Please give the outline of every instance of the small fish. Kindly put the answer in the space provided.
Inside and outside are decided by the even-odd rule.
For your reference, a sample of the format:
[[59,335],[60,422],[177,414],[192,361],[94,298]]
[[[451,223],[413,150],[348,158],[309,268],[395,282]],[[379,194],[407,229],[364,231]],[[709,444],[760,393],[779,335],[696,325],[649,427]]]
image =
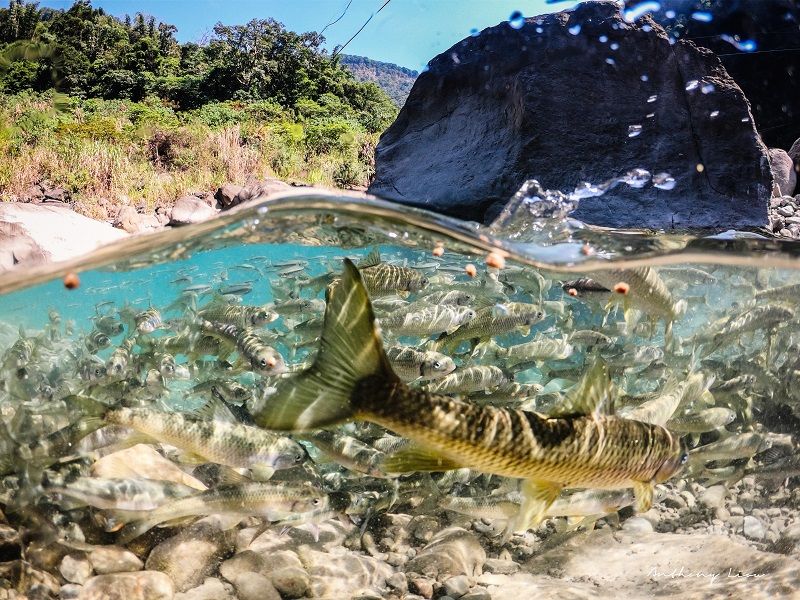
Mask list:
[[385,458],[385,454],[349,435],[322,430],[302,435],[303,439],[312,443],[324,453],[343,466],[353,471],[376,477],[384,477],[385,473],[381,470],[380,466]]
[[715,430],[725,426],[732,422],[736,417],[735,411],[724,407],[712,407],[696,413],[674,417],[667,421],[666,426],[670,430],[682,433],[702,433]]
[[267,375],[277,374],[285,372],[286,368],[284,360],[280,353],[272,347],[267,345],[250,328],[239,328],[234,325],[206,322],[202,326],[202,331],[212,336],[233,344],[254,370]]
[[603,348],[607,348],[613,345],[614,342],[611,338],[604,334],[593,330],[577,330],[569,334],[567,341],[574,346],[579,346]]
[[274,312],[283,317],[304,314],[314,314],[323,312],[325,308],[324,301],[319,299],[298,298],[275,304],[271,308]]
[[198,493],[197,489],[177,482],[146,479],[127,479],[88,477],[82,477],[61,487],[48,487],[47,491],[70,500],[70,508],[84,505],[102,509],[114,509],[138,511],[152,510],[169,502]]
[[386,316],[380,319],[380,326],[398,336],[428,336],[445,332],[452,332],[475,317],[476,313],[471,308],[454,305],[434,305],[411,313],[404,310]]
[[163,320],[158,310],[154,308],[150,308],[137,314],[134,319],[137,330],[141,333],[146,334],[152,333],[163,325]]
[[508,368],[513,368],[520,365],[542,361],[563,360],[569,358],[574,352],[572,345],[563,338],[550,338],[542,336],[537,336],[531,341],[521,344],[508,347],[499,356],[506,359],[506,364]]
[[128,338],[114,350],[106,363],[106,372],[113,377],[120,378],[125,375],[133,357],[132,350],[135,343],[134,338]]
[[497,366],[478,365],[460,369],[432,383],[427,385],[425,389],[432,393],[443,394],[468,393],[480,391],[489,392],[495,388],[502,386],[510,382],[511,378],[507,373]]
[[84,345],[91,354],[95,354],[100,350],[104,349],[111,345],[111,342],[107,334],[97,330],[94,330],[87,335],[84,341]]
[[219,288],[219,294],[224,296],[229,295],[243,296],[252,292],[253,288],[252,283],[246,282],[236,284],[232,284]]
[[756,432],[748,432],[730,436],[721,440],[692,449],[689,454],[690,466],[694,467],[695,465],[717,460],[734,460],[744,458],[749,458],[772,447],[773,443],[770,439]]
[[433,351],[420,351],[410,347],[394,346],[387,349],[387,357],[393,369],[404,381],[427,380],[441,379],[452,372],[457,368],[453,359],[441,353]]
[[321,510],[327,505],[328,499],[324,493],[310,486],[300,485],[249,482],[242,484],[223,485],[173,501],[149,511],[135,511],[115,510],[111,511],[115,521],[128,523],[120,533],[119,543],[126,543],[138,537],[160,523],[186,518],[217,514],[247,517],[254,516],[263,518],[270,522],[274,522],[302,513]]
[[234,325],[239,328],[260,327],[274,321],[278,318],[278,314],[266,308],[257,306],[235,305],[218,303],[214,303],[204,307],[198,311],[197,316],[207,321],[223,323]]
[[124,324],[112,315],[105,315],[103,316],[95,317],[94,322],[96,329],[109,337],[115,337],[124,332]]
[[392,265],[382,262],[378,250],[374,249],[364,260],[359,263],[359,267],[365,285],[370,294],[375,296],[393,294],[400,292],[417,292],[428,285],[428,278],[413,269]]
[[524,303],[511,302],[509,303],[486,307],[478,310],[474,318],[470,320],[450,334],[443,334],[437,342],[437,346],[448,348],[454,348],[463,340],[485,339],[519,329],[529,332],[531,326],[544,319],[545,313],[536,305]]
[[576,393],[562,407],[562,412],[549,416],[516,410],[480,406],[406,387],[390,369],[375,323],[366,288],[356,267],[346,259],[344,273],[339,283],[329,291],[320,350],[312,367],[299,375],[278,383],[278,391],[254,417],[257,424],[276,431],[308,431],[355,419],[368,420],[413,440],[415,444],[389,458],[383,465],[388,472],[415,470],[445,470],[465,466],[489,473],[524,479],[522,507],[509,530],[525,529],[540,522],[563,488],[590,488],[613,489],[634,488],[637,510],[647,510],[652,503],[654,484],[666,481],[679,470],[687,458],[678,439],[663,427],[603,414],[601,407],[609,401],[609,386],[601,362],[593,367]]

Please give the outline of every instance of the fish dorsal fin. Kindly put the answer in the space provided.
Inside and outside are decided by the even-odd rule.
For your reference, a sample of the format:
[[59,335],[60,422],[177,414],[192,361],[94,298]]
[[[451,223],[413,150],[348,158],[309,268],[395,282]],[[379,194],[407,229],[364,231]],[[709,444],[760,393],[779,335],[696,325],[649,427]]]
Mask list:
[[381,263],[381,259],[380,252],[378,247],[374,247],[367,256],[358,262],[357,267],[360,269],[375,266]]
[[615,397],[614,387],[610,379],[607,365],[604,360],[598,359],[582,378],[566,395],[562,404],[548,416],[555,417],[578,414],[598,416],[605,414],[613,414],[613,405]]
[[277,391],[263,409],[253,416],[257,424],[268,429],[283,431],[308,431],[347,421],[354,416],[353,395],[360,381],[368,377],[374,377],[376,382],[399,382],[388,363],[367,292],[358,270],[349,259],[345,259],[343,277],[327,289],[323,330],[314,364],[300,375],[278,382]]
[[212,397],[208,402],[193,412],[195,418],[205,421],[216,421],[234,424],[239,422],[228,406],[226,406],[219,398]]

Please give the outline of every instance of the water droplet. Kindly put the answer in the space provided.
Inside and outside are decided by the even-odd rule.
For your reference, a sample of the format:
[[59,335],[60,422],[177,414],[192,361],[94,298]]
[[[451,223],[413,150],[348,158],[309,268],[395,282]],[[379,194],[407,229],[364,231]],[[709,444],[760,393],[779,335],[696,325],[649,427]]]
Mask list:
[[630,23],[633,22],[642,16],[650,12],[656,12],[661,9],[661,5],[657,2],[653,1],[646,1],[634,6],[623,12],[623,16],[626,21]]
[[646,74],[642,74],[640,77],[641,81],[645,82],[649,81],[649,76]]
[[676,185],[676,181],[669,173],[662,172],[654,175],[652,180],[655,188],[666,190],[672,190]]
[[713,15],[709,12],[702,11],[698,11],[691,14],[691,18],[694,20],[705,23],[711,22],[713,19]]
[[646,116],[646,118],[651,119],[649,118],[654,118],[655,114],[656,113],[648,113]]
[[583,182],[578,185],[570,196],[570,200],[577,200],[599,196],[605,193],[607,186],[599,185],[595,185],[587,182]]
[[636,137],[640,135],[642,131],[642,125],[630,125],[628,128],[628,137],[631,138]]
[[472,28],[470,31],[470,36],[473,37],[477,37],[480,35],[480,31],[476,28]]
[[614,59],[609,57],[605,59],[605,62],[610,65],[614,65],[616,64]]
[[652,94],[647,100],[648,103],[652,103],[657,101],[658,95],[656,94]]
[[701,88],[701,92],[704,94],[708,94],[714,91],[715,90],[715,86],[711,83],[705,83]]
[[757,43],[753,40],[746,40],[742,41],[738,39],[738,36],[735,37],[725,34],[720,35],[720,39],[729,43],[739,50],[745,52],[754,52],[757,48]]
[[541,27],[536,27],[535,31],[540,34],[543,33],[543,28]]
[[619,48],[620,47],[618,43],[614,42],[610,44],[610,49],[613,50],[618,50]]
[[519,29],[523,27],[525,23],[525,19],[521,11],[516,10],[512,12],[509,18],[509,25],[514,29]]
[[691,91],[695,89],[699,86],[699,82],[696,80],[692,80],[687,83],[685,87],[686,91]]
[[667,10],[665,13],[665,17],[669,19],[674,19],[676,15],[676,12],[673,10]]
[[605,43],[608,42],[608,38],[606,35],[602,35],[598,38],[601,43]]
[[581,27],[580,23],[568,28],[569,33],[573,35],[577,35],[581,32]]
[[720,113],[719,110],[715,110],[710,113],[710,118],[714,118],[718,116],[719,116]]

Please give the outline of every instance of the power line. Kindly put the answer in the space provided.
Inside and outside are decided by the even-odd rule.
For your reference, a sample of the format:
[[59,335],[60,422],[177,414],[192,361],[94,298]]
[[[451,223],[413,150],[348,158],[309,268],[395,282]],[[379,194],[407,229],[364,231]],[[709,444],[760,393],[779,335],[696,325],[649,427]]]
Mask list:
[[349,0],[346,7],[345,8],[341,15],[335,20],[327,24],[327,25],[319,32],[321,36],[327,28],[335,24],[341,20],[345,15],[349,8],[352,3],[353,0]]
[[341,53],[348,44],[353,41],[357,35],[361,32],[372,19],[376,15],[382,11],[392,0],[386,0],[382,6],[374,13],[370,16],[367,20],[351,38],[343,45],[335,49],[332,54],[332,58],[334,58]]

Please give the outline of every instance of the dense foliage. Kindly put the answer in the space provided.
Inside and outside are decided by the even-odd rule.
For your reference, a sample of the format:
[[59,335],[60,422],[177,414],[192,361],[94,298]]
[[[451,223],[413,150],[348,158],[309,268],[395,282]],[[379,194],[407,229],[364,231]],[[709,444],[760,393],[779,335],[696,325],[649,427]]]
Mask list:
[[412,86],[418,75],[416,71],[390,63],[378,61],[366,57],[351,55],[341,55],[341,62],[355,77],[359,81],[376,83],[384,90],[398,107],[402,106],[407,98]]
[[44,91],[53,87],[66,94],[80,98],[123,99],[137,101],[156,96],[178,110],[194,109],[209,103],[231,101],[271,101],[282,108],[300,113],[325,112],[339,119],[357,123],[373,134],[383,130],[395,115],[396,109],[383,91],[375,84],[359,82],[320,48],[325,39],[317,33],[296,34],[273,19],[253,20],[246,24],[232,26],[217,24],[207,44],[180,44],[175,40],[176,27],[141,14],[120,20],[91,5],[90,0],[78,0],[67,11],[57,11],[17,0],[11,0],[8,9],[0,9],[0,53],[23,40],[30,40],[47,46],[52,51],[38,55],[35,60],[13,60],[0,76],[0,92],[14,93],[24,90]]
[[0,200],[32,200],[45,188],[62,188],[80,212],[101,218],[112,217],[117,206],[130,202],[145,210],[167,205],[188,192],[206,192],[227,181],[244,185],[269,175],[312,184],[343,187],[367,185],[373,172],[373,154],[378,135],[395,117],[398,108],[376,84],[360,82],[320,48],[324,40],[318,33],[292,33],[273,19],[253,20],[245,25],[216,25],[208,42],[180,44],[175,39],[176,28],[141,14],[121,20],[91,6],[89,0],[77,0],[69,10],[59,11],[11,0],[9,8],[0,9]]

